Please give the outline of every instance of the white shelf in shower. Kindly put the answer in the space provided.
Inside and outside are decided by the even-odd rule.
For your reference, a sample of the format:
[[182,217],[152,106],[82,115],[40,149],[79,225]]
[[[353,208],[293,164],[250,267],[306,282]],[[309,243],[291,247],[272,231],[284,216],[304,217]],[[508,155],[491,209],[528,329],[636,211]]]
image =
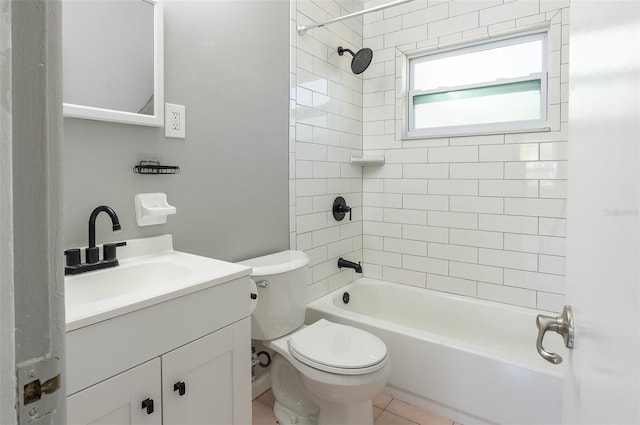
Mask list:
[[358,156],[351,155],[350,162],[352,165],[363,166],[381,166],[385,164],[385,159],[384,154],[375,154],[366,155]]

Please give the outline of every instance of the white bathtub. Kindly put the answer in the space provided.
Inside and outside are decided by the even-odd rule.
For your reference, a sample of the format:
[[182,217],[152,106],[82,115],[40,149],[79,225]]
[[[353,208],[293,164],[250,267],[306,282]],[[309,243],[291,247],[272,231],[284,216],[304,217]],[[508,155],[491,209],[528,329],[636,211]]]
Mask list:
[[[548,363],[539,356],[535,347],[537,329],[534,320],[539,311],[464,297],[366,278],[362,278],[308,305],[306,315],[307,323],[323,318],[367,330],[381,338],[387,345],[391,363],[391,375],[385,392],[392,396],[467,425],[477,423],[524,424],[559,424],[562,420],[562,368]],[[546,336],[544,343],[547,348],[562,353],[561,337]],[[344,291],[349,293],[350,300],[347,305],[342,300]]]

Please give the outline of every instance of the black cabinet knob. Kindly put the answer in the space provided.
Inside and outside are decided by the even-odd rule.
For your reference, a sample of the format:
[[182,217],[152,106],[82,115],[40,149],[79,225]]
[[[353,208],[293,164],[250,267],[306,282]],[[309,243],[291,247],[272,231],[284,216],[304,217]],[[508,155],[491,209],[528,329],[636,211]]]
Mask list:
[[175,383],[173,389],[174,387],[174,392],[177,391],[178,391],[179,396],[181,396],[185,395],[186,391],[186,386],[184,382],[178,381],[180,382]]
[[142,409],[146,409],[146,413],[148,414],[152,414],[154,411],[154,400],[149,398],[148,398],[142,401]]

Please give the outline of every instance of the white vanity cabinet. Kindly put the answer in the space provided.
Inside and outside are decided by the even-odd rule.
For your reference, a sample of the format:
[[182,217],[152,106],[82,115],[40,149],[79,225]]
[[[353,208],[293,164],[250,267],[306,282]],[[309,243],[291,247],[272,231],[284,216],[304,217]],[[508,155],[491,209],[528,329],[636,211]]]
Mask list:
[[[163,424],[168,425],[197,424],[236,424],[239,416],[243,416],[243,412],[233,413],[234,399],[241,396],[230,391],[234,387],[234,365],[238,366],[234,359],[234,327],[228,327],[162,356]],[[243,355],[243,367],[248,367],[247,356]],[[249,421],[244,423],[250,423],[251,418],[243,418]]]
[[157,358],[90,387],[67,398],[67,415],[69,424],[93,424],[97,425],[130,424],[158,425],[162,424],[162,414],[160,373],[161,369],[160,359]]
[[[67,332],[67,382],[68,424],[188,424],[201,423],[227,425],[251,423],[250,332],[250,305],[251,282],[247,275],[223,283]],[[147,399],[153,399],[153,411],[141,405]]]

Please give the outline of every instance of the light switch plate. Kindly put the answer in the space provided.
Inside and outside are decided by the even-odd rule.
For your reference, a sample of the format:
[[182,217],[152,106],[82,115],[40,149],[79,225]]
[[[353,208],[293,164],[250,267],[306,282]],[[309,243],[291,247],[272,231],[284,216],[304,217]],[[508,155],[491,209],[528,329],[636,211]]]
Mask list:
[[165,103],[165,137],[172,138],[185,138],[185,106],[167,103]]

